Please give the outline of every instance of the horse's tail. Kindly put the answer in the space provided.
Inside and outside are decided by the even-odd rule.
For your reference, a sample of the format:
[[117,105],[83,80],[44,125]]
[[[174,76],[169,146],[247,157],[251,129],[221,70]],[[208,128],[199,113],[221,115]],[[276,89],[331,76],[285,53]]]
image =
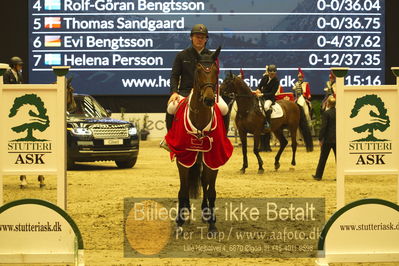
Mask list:
[[298,108],[299,106],[300,114],[299,127],[300,131],[303,136],[307,151],[309,152],[313,151],[313,141],[308,123],[305,115],[303,107],[297,104]]
[[189,190],[189,194],[191,198],[198,198],[199,196],[199,189],[201,185],[201,171],[202,165],[199,163],[195,163],[189,170],[188,176]]

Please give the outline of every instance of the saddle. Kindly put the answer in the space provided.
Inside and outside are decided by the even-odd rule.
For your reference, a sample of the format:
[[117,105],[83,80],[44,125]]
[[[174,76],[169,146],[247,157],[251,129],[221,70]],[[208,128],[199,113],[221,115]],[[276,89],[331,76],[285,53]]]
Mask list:
[[[272,111],[271,116],[272,120],[274,118],[279,118],[283,116],[283,111],[281,105],[276,102],[274,102],[270,107]],[[266,116],[265,107],[264,109],[265,100],[261,98],[262,99],[258,99],[259,107],[259,111],[262,115]]]

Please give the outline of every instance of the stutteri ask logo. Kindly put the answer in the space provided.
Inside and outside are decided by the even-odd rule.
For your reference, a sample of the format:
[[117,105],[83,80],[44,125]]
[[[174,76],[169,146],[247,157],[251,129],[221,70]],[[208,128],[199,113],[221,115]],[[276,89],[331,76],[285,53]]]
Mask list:
[[29,117],[27,121],[20,125],[11,128],[14,132],[19,133],[27,131],[27,135],[26,137],[14,140],[15,141],[48,141],[44,139],[38,139],[33,136],[33,131],[38,130],[42,132],[46,130],[49,126],[50,122],[49,118],[47,114],[47,110],[44,106],[44,102],[35,94],[25,94],[25,95],[15,98],[14,103],[11,109],[10,108],[9,118],[13,117],[19,112],[21,107],[25,105],[30,105],[31,107],[28,113]]
[[371,109],[368,114],[369,116],[369,121],[359,126],[354,127],[353,129],[356,133],[369,132],[367,137],[355,140],[353,141],[364,142],[389,141],[386,139],[379,139],[374,136],[374,131],[378,130],[382,132],[390,127],[390,120],[387,114],[387,110],[384,103],[381,98],[374,94],[366,95],[362,97],[356,99],[355,104],[351,112],[350,118],[354,118],[357,117],[360,111],[368,106]]

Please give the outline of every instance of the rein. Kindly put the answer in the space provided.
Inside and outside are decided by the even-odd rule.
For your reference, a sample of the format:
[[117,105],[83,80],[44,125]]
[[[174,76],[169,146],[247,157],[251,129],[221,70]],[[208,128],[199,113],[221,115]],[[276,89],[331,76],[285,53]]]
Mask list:
[[225,96],[231,99],[234,99],[242,97],[243,98],[247,97],[250,98],[255,96],[252,94],[240,94],[235,92],[231,92],[229,93],[223,93],[223,96]]
[[[197,92],[199,89],[200,95],[198,100],[201,102],[204,100],[204,94],[203,96],[204,89],[208,87],[212,88],[212,89],[215,94],[215,100],[217,97],[216,91],[217,83],[207,82],[204,83],[199,86],[196,85],[199,84],[198,78],[196,78],[194,82],[194,87],[197,87]],[[200,63],[201,69],[206,73],[211,73],[212,66],[216,63],[213,63],[209,66],[204,66],[204,65]],[[191,112],[197,115],[200,113],[200,109],[194,109],[191,105],[190,103],[191,99],[187,104],[190,112]],[[194,134],[199,138],[205,136],[204,132],[209,132],[202,130],[196,129],[198,133]],[[215,111],[213,107],[211,114],[210,121],[208,124],[211,123],[211,129],[214,119]],[[199,76],[196,73],[195,76]],[[195,93],[195,89],[194,92],[192,93]],[[198,71],[197,69],[196,72]]]
[[[203,84],[199,87],[200,93],[200,101],[202,101],[204,97],[203,96],[203,89],[208,87],[212,88],[212,89],[215,94],[215,99],[216,97],[216,91],[217,83],[207,82]],[[212,68],[212,66],[216,63],[213,63],[209,66],[204,66],[203,64],[199,63],[200,66],[202,70],[206,73],[210,73]],[[196,79],[195,83],[199,82]]]
[[[203,130],[198,130],[196,127],[196,131],[198,131],[194,134],[198,137],[196,138],[200,138],[205,136],[208,135],[203,133],[205,132],[211,132],[211,130],[207,131]],[[200,112],[198,109],[194,110],[191,106],[189,101],[187,104],[190,112],[194,112],[192,113],[197,114]],[[212,125],[214,120],[215,112],[214,108],[213,107],[211,115],[211,119],[209,123],[208,124],[210,123],[212,129]],[[190,117],[186,118],[189,119],[189,118]],[[189,112],[188,115],[189,117]]]
[[[233,87],[233,92],[227,93],[223,93],[224,96],[228,97],[233,100],[228,104],[229,108],[229,110],[234,101],[236,101],[240,98],[246,98],[255,99],[257,103],[258,102],[262,99],[260,99],[250,92],[249,94],[237,93],[237,90],[235,82],[234,82],[237,77],[235,75],[233,78],[233,81],[231,85],[229,85]],[[259,104],[254,104],[253,107],[255,112],[260,111],[259,106]],[[250,113],[250,109],[245,109],[247,110],[241,110],[246,114]],[[243,86],[243,84],[239,84],[239,86]]]

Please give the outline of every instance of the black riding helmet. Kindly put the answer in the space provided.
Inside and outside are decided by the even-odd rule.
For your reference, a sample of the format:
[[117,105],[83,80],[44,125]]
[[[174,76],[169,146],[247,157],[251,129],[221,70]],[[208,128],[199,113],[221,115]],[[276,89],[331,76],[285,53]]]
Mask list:
[[10,61],[10,67],[15,67],[17,65],[23,65],[23,62],[21,58],[16,56],[15,56],[11,58]]
[[268,72],[277,72],[277,68],[276,65],[269,65],[267,69]]
[[206,36],[208,39],[208,31],[207,27],[203,24],[196,24],[196,26],[195,24],[191,30],[190,36],[191,36],[196,33],[207,35]]

